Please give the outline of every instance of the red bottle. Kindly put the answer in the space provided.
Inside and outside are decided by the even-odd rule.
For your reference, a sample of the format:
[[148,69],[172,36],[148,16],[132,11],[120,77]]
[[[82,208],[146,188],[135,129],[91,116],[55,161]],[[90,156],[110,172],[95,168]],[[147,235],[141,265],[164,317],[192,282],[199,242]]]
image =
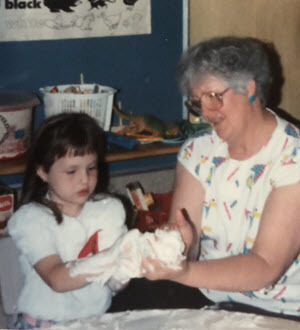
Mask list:
[[0,184],[0,236],[2,236],[6,234],[7,230],[7,223],[10,217],[13,213],[15,209],[17,202],[17,195],[16,190],[13,189],[8,186],[1,183]]

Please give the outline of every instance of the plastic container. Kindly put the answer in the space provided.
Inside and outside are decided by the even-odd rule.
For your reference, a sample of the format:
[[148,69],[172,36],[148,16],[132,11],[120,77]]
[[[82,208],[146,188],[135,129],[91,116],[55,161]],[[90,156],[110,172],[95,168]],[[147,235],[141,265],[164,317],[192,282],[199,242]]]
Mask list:
[[40,101],[36,95],[30,92],[18,91],[0,91],[0,160],[9,159],[21,157],[25,154],[30,144],[32,124],[32,115],[34,107],[40,104]]
[[150,211],[142,210],[138,210],[136,219],[135,226],[138,229],[143,233],[147,231],[153,231],[158,228],[162,226],[167,222],[172,198],[172,191],[167,193],[156,193],[152,194],[154,201],[154,205]]
[[16,190],[13,189],[8,186],[1,183],[0,184],[0,236],[3,236],[7,234],[7,223],[11,215],[12,215],[16,208],[17,202],[17,194]]
[[[116,93],[116,89],[109,87],[96,84],[82,84],[78,85],[67,85],[49,86],[44,88],[40,88],[40,90],[43,94],[43,98],[45,111],[45,116],[48,117],[63,112],[82,112],[86,113],[95,119],[96,119],[100,126],[106,131],[110,130],[114,94]],[[67,88],[74,87],[79,89],[85,94],[68,93],[64,92]],[[53,88],[57,88],[58,92],[52,93]]]

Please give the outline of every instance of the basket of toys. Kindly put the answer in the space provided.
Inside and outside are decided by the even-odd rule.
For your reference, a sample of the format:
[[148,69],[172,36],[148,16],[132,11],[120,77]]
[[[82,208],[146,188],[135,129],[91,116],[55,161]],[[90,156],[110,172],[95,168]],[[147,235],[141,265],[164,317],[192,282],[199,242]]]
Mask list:
[[106,86],[102,86],[98,84],[80,84],[78,85],[65,85],[51,86],[40,88],[43,96],[45,115],[47,117],[63,112],[82,112],[86,113],[95,119],[96,119],[100,126],[106,131],[110,130],[114,94],[116,93],[116,89]]

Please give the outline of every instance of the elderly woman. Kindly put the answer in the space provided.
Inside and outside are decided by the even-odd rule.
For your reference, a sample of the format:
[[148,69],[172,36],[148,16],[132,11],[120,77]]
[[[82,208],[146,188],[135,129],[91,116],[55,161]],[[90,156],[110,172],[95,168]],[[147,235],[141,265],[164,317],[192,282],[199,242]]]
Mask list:
[[181,89],[188,97],[189,111],[202,116],[213,128],[187,140],[179,153],[174,192],[169,224],[178,226],[186,246],[187,260],[183,262],[181,271],[168,269],[154,260],[145,261],[147,279],[167,279],[198,288],[213,302],[232,301],[258,307],[271,312],[300,316],[300,146],[299,131],[295,126],[279,117],[271,109],[265,108],[272,79],[264,44],[252,38],[223,37],[202,42],[187,50],[179,63],[177,75]]

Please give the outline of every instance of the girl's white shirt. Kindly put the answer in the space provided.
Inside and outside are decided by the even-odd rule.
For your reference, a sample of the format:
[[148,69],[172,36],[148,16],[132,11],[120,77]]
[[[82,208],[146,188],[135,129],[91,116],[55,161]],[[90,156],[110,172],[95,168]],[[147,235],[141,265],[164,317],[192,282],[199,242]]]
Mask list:
[[44,320],[65,321],[78,318],[104,314],[111,304],[112,293],[109,288],[98,283],[92,283],[79,289],[63,293],[55,292],[42,280],[33,267],[41,259],[54,254],[58,254],[64,263],[76,259],[85,244],[94,233],[99,230],[99,252],[111,246],[123,234],[127,231],[125,224],[125,211],[122,204],[117,198],[106,197],[95,201],[87,201],[78,217],[63,216],[63,221],[59,226],[48,208],[38,204],[32,203],[23,206],[9,219],[8,230],[20,251],[20,258],[21,266],[25,276],[25,282],[18,301],[18,311]]

